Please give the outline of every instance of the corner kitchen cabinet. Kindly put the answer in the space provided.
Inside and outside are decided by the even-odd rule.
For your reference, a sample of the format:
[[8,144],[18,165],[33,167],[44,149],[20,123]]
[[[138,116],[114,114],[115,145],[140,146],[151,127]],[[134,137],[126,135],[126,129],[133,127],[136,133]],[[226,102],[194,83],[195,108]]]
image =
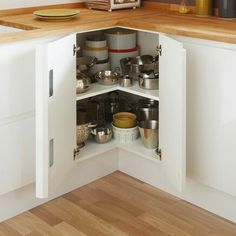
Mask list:
[[[156,54],[155,49],[157,45],[161,45],[161,52],[159,70],[160,75],[159,82],[159,91],[148,91],[140,89],[138,86],[129,88],[122,88],[118,86],[107,86],[95,85],[88,91],[84,94],[76,96],[76,57],[73,51],[77,44],[76,39],[80,35],[73,34],[52,42],[38,46],[36,50],[36,193],[37,197],[42,198],[48,197],[53,190],[59,187],[64,177],[83,160],[90,159],[97,155],[117,147],[140,156],[156,165],[160,166],[171,184],[181,191],[185,177],[185,112],[186,103],[185,99],[186,69],[186,52],[181,43],[173,39],[162,34],[142,32],[137,32],[145,35],[146,39],[151,38],[156,39],[151,43],[156,46],[153,49],[153,54]],[[83,155],[74,161],[74,154],[76,147],[76,100],[83,99],[115,90],[122,90],[129,93],[158,100],[159,102],[159,147],[161,151],[161,161],[157,158],[154,150],[147,150],[140,145],[140,140],[131,144],[120,145],[113,141],[104,145],[88,143],[87,148]],[[145,48],[145,39],[140,46]],[[142,166],[140,166],[140,173],[142,173]]]

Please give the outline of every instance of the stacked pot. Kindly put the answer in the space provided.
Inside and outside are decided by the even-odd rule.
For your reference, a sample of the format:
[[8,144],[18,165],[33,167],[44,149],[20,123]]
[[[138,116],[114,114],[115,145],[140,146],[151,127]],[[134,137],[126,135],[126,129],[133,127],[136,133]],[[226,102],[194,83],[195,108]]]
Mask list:
[[85,47],[83,51],[83,55],[86,56],[92,56],[97,58],[97,61],[95,65],[91,68],[90,72],[93,74],[103,70],[108,70],[110,69],[110,65],[108,56],[108,52],[107,41],[103,35],[95,35],[91,36],[88,36],[85,41]]
[[138,103],[136,109],[137,116],[138,120],[138,125],[142,141],[145,147],[149,149],[155,149],[158,147],[159,143],[158,139],[159,139],[158,115],[159,106],[157,101],[148,99],[141,99]]
[[121,29],[117,28],[119,29],[113,29],[106,32],[106,36],[108,43],[109,51],[109,55],[111,70],[115,70],[120,67],[120,61],[122,58],[131,57],[135,57],[139,55],[139,48],[137,45],[137,36],[135,31],[133,31],[125,29]]

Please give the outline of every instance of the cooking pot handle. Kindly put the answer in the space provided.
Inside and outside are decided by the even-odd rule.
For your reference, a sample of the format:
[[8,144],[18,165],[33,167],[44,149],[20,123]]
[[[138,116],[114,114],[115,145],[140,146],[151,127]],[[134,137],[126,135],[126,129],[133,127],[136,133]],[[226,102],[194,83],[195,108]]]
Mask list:
[[91,63],[90,67],[92,67],[97,63],[98,59],[95,57],[94,57]]
[[98,124],[88,124],[88,128],[95,128],[97,125]]

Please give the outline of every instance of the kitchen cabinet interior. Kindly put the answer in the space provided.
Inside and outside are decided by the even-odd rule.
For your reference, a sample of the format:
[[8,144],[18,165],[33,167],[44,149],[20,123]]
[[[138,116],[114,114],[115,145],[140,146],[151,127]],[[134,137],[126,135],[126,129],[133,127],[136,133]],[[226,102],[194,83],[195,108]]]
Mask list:
[[[54,186],[58,186],[66,172],[73,168],[73,152],[75,148],[75,129],[76,108],[75,101],[116,90],[125,90],[117,86],[96,86],[85,94],[75,97],[76,66],[76,57],[73,48],[76,44],[76,33],[55,41],[48,44],[37,47],[36,62],[36,84],[37,86],[36,97],[36,188],[38,197],[48,197],[50,192],[49,185]],[[152,47],[153,55],[157,54],[155,50],[159,43],[162,47],[162,53],[160,58],[159,79],[160,83],[159,96],[157,91],[147,91],[143,90],[138,87],[126,88],[125,92],[158,100],[160,105],[159,118],[160,135],[159,140],[162,157],[160,163],[164,171],[173,185],[180,191],[184,182],[185,174],[185,84],[185,51],[182,44],[173,39],[163,35],[142,32],[138,32],[138,42],[140,46],[145,45],[140,53],[145,54],[145,47]],[[119,147],[113,142],[103,146],[98,144],[91,145],[87,144],[88,147],[81,158],[85,160],[98,154],[109,150],[113,147]],[[140,147],[140,141],[131,145],[123,145],[130,151],[135,150],[134,154],[144,156],[148,159],[153,159],[154,154],[150,157],[149,153],[145,150],[138,153],[136,147]],[[51,69],[54,75],[58,75],[53,80],[53,94],[49,85]],[[78,34],[77,46],[82,45],[82,40],[79,40],[80,35]],[[54,154],[53,165],[49,166],[47,165],[53,161],[50,160]],[[148,40],[153,43],[147,45]],[[153,36],[156,40],[152,41]],[[87,36],[84,33],[82,37]],[[140,165],[140,172],[142,168]]]

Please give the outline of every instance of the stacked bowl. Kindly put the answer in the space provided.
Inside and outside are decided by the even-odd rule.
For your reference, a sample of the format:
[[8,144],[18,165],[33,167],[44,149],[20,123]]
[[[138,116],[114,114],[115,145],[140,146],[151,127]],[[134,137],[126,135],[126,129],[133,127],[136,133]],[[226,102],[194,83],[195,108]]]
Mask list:
[[98,60],[96,64],[91,68],[90,72],[93,74],[98,73],[96,72],[104,70],[108,70],[110,69],[110,65],[108,56],[108,52],[107,41],[103,35],[91,35],[93,36],[88,36],[85,41],[85,47],[83,51],[83,55],[85,56],[89,56],[96,57]]
[[135,57],[139,55],[139,48],[137,45],[137,36],[135,31],[133,31],[125,29],[121,29],[117,28],[119,29],[113,29],[106,32],[106,37],[108,42],[109,52],[109,56],[111,65],[111,69],[114,70],[117,68],[120,68],[120,61],[122,58],[131,57]]
[[113,121],[112,126],[114,138],[117,142],[123,143],[127,143],[134,142],[139,136],[139,132],[137,124],[137,118],[135,114],[128,112],[118,112],[113,115]]

